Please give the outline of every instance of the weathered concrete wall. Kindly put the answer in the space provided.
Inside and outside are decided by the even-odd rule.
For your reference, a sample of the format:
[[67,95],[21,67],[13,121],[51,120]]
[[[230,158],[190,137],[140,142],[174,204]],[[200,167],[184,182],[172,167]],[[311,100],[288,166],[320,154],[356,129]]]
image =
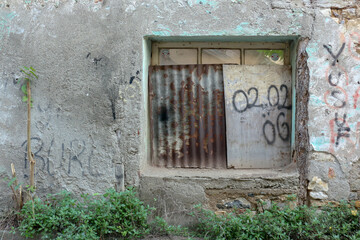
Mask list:
[[308,175],[310,195],[314,199],[328,200],[357,199],[359,176],[358,162],[360,157],[359,138],[360,129],[358,100],[360,79],[360,57],[359,39],[360,33],[360,5],[340,3],[336,4],[322,4],[323,8],[316,12],[313,33],[307,49],[309,55],[308,64],[310,71],[310,85],[309,118],[309,127],[310,143],[312,150],[309,160],[309,175]]
[[[20,85],[14,84],[20,76],[19,67],[31,65],[38,70],[39,79],[33,85],[34,103],[32,125],[33,149],[37,163],[37,184],[39,193],[52,192],[65,189],[76,192],[103,192],[107,187],[126,185],[140,186],[141,196],[150,203],[154,197],[160,197],[167,202],[181,203],[188,209],[189,205],[200,202],[213,206],[218,205],[213,201],[220,201],[216,191],[220,194],[227,189],[226,181],[235,181],[231,188],[231,193],[224,194],[224,202],[245,197],[250,204],[254,195],[263,196],[273,194],[263,189],[279,189],[278,197],[300,191],[306,197],[307,180],[311,182],[309,197],[331,200],[355,198],[360,190],[359,159],[359,111],[360,57],[359,48],[360,34],[359,23],[360,9],[355,0],[299,0],[293,1],[261,0],[248,1],[240,0],[177,0],[169,1],[151,0],[145,1],[127,0],[123,1],[107,0],[0,0],[0,177],[9,176],[12,161],[23,182],[27,182],[28,166],[26,162],[26,106],[22,103]],[[254,193],[248,192],[243,182],[244,172],[231,173],[231,177],[213,178],[211,171],[204,173],[201,179],[206,179],[207,183],[196,180],[197,172],[184,173],[148,168],[147,115],[145,102],[147,81],[144,77],[143,58],[145,54],[142,49],[144,36],[166,37],[171,36],[211,36],[209,40],[222,36],[253,36],[253,41],[262,36],[262,41],[278,36],[296,36],[309,41],[300,52],[306,61],[293,66],[307,66],[309,74],[305,73],[295,79],[309,81],[309,92],[304,88],[303,94],[309,94],[309,102],[300,115],[304,127],[301,136],[309,135],[309,140],[297,150],[300,171],[290,167],[291,173],[282,175],[277,171],[269,173],[274,184],[262,183],[262,176],[258,174],[245,174],[250,183],[255,183]],[[5,182],[0,183],[0,209],[4,209],[10,198],[10,192]],[[298,156],[305,149],[306,157]],[[279,173],[284,179],[275,178]]]

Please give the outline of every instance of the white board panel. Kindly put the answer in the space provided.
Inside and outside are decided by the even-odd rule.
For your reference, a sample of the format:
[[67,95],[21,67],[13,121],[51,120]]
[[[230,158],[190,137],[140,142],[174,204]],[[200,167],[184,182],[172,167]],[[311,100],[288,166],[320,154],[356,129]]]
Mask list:
[[268,66],[224,65],[223,71],[224,77],[226,121],[227,143],[227,164],[229,168],[273,168],[282,167],[290,163],[291,117],[291,66]]

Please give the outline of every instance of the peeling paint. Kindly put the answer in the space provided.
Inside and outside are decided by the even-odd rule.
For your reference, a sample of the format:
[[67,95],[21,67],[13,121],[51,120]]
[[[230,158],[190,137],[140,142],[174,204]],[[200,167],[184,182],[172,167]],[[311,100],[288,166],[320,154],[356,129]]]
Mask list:
[[152,34],[158,36],[169,36],[172,34],[170,32],[166,31],[153,31]]
[[319,136],[321,137],[313,137],[309,138],[311,139],[310,143],[315,151],[328,151],[328,150],[330,146],[330,140],[329,138],[324,136]]
[[172,35],[172,30],[168,27],[164,25],[160,24],[156,27],[160,30],[158,31],[153,31],[152,33],[155,35],[164,36],[168,36]]
[[236,31],[239,33],[244,33],[249,31],[248,27],[247,26],[247,25],[251,24],[247,22],[244,22],[242,23],[238,25],[237,24]]
[[187,0],[188,5],[191,7],[193,7],[195,5],[205,5],[209,6],[214,9],[217,9],[218,8],[218,4],[219,4],[217,1],[213,0]]
[[320,106],[325,104],[320,97],[319,97],[315,95],[311,95],[310,98],[310,102],[308,102],[312,105],[316,106]]
[[11,26],[10,24],[13,19],[17,16],[16,12],[12,12],[10,13],[1,11],[0,14],[0,51],[3,46],[4,42],[4,37],[8,37],[10,34],[11,30]]
[[319,48],[318,43],[312,42],[313,43],[309,43],[308,48],[307,46],[306,51],[309,57],[308,60],[308,62],[316,62],[317,60],[317,56],[318,50]]

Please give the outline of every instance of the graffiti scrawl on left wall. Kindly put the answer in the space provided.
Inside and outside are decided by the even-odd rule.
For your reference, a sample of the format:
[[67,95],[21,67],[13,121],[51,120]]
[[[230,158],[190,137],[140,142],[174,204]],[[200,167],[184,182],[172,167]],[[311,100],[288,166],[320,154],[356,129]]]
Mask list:
[[[34,158],[37,162],[38,169],[49,176],[53,176],[57,172],[61,171],[65,171],[68,176],[74,176],[82,178],[85,174],[89,174],[93,177],[100,177],[101,175],[95,168],[94,170],[93,161],[94,153],[93,148],[89,149],[89,143],[84,140],[76,139],[76,138],[68,142],[61,142],[61,149],[60,146],[60,142],[56,143],[54,139],[52,139],[50,145],[46,147],[43,140],[38,137],[32,137],[31,142],[33,146],[33,150]],[[24,149],[24,167],[25,171],[28,167],[27,148],[27,141],[24,141],[21,145]],[[61,150],[61,156],[55,156],[51,161],[50,159],[56,147]],[[24,173],[24,177],[27,178],[28,177],[27,173]],[[79,169],[76,172],[75,168]]]

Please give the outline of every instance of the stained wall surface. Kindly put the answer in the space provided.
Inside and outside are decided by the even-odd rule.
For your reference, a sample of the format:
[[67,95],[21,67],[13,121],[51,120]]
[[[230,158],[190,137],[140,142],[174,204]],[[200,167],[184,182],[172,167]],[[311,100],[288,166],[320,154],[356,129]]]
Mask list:
[[[39,79],[33,83],[32,138],[33,151],[37,162],[36,180],[39,194],[55,192],[64,189],[78,193],[104,192],[106,188],[115,187],[120,190],[125,186],[139,186],[141,198],[150,203],[155,196],[162,197],[158,204],[163,214],[169,214],[170,209],[185,209],[192,204],[201,202],[215,207],[217,202],[239,199],[251,202],[254,196],[281,195],[299,192],[299,178],[308,180],[309,199],[314,202],[321,201],[359,198],[360,184],[360,110],[360,6],[357,0],[294,0],[290,1],[264,0],[247,1],[243,0],[123,0],[0,0],[0,178],[10,177],[10,164],[14,163],[21,182],[27,182],[29,167],[26,161],[26,106],[21,100],[21,85],[16,83],[21,76],[19,68],[23,66],[32,66],[38,71]],[[210,170],[169,170],[149,167],[149,117],[147,97],[148,86],[147,71],[149,54],[147,44],[152,39],[167,39],[195,39],[205,41],[219,41],[223,38],[229,41],[278,41],[294,39],[292,55],[293,66],[304,66],[308,71],[308,89],[305,93],[309,98],[303,122],[298,126],[309,135],[308,146],[304,146],[306,156],[300,170],[295,166],[270,172],[226,170],[217,173]],[[0,208],[3,212],[11,203],[11,193],[5,180],[0,182]],[[296,42],[302,47],[304,64],[298,64]],[[297,79],[297,73],[303,69],[293,69],[293,82]],[[299,153],[293,154],[293,162],[299,157]]]

